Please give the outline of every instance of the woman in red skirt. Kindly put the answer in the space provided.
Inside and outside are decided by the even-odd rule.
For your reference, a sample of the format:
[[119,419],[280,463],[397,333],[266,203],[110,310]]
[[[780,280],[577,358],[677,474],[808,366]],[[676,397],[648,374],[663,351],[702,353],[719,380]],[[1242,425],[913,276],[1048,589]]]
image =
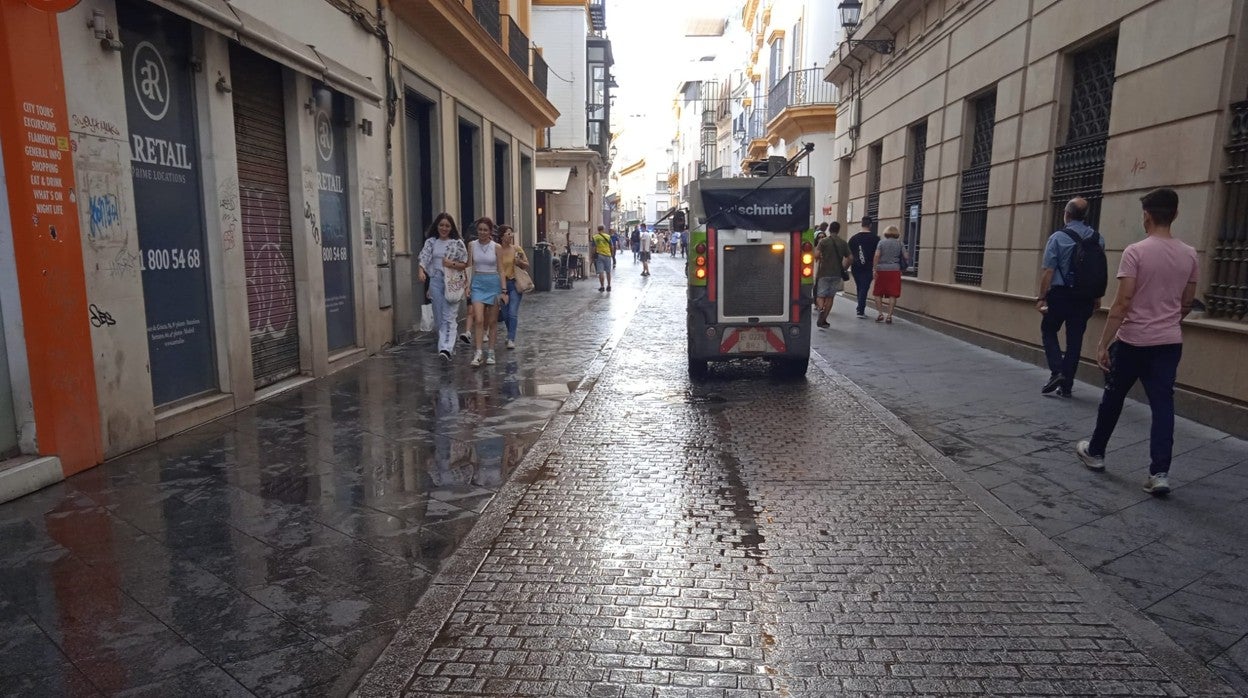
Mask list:
[[904,248],[901,242],[899,229],[895,226],[888,226],[876,250],[874,269],[874,294],[878,315],[875,322],[892,323],[896,300],[901,294],[901,277],[906,258]]

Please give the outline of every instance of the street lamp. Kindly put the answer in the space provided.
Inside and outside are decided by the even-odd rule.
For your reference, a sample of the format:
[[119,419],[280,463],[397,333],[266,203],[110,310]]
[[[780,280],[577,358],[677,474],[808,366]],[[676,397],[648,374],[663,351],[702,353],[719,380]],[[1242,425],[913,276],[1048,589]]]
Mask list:
[[878,53],[885,54],[891,54],[895,47],[894,41],[890,39],[872,39],[854,40],[849,38],[860,23],[861,19],[862,3],[858,0],[841,0],[838,6],[842,24],[847,36],[845,42],[852,49],[856,45],[863,45]]

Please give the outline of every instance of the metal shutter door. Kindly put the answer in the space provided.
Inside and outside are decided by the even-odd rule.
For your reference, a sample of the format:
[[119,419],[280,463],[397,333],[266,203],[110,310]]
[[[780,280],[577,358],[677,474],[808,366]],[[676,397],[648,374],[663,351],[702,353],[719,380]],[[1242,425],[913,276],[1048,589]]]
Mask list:
[[289,192],[282,71],[279,65],[234,44],[230,56],[232,80],[241,213],[249,311],[254,384],[258,388],[270,385],[300,372],[296,292]]

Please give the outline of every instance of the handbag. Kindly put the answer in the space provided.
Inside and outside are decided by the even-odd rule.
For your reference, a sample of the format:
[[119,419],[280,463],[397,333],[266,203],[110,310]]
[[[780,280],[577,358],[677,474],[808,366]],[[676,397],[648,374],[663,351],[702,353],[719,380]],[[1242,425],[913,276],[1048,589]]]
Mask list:
[[419,332],[432,332],[434,329],[434,318],[431,305],[427,304],[421,306],[421,315],[419,327]]
[[444,272],[445,282],[444,297],[449,302],[456,303],[460,301],[465,297],[468,281],[466,272],[461,270],[451,270],[449,269]]
[[518,293],[523,294],[528,293],[534,290],[535,286],[530,274],[524,269],[517,267],[515,270],[515,275],[514,280],[516,289]]

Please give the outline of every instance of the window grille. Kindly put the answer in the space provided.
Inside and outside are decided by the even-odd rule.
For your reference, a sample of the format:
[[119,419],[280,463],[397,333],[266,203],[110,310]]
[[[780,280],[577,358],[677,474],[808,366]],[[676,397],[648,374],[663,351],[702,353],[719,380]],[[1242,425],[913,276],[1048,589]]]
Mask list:
[[1054,230],[1063,226],[1063,210],[1070,199],[1081,196],[1089,200],[1089,209],[1085,221],[1094,228],[1098,227],[1101,206],[1103,177],[1116,61],[1117,38],[1110,38],[1074,55],[1069,125],[1065,144],[1056,148],[1051,200]]
[[970,164],[961,174],[961,188],[959,208],[959,230],[956,252],[954,276],[956,282],[977,285],[982,284],[984,252],[986,237],[987,209],[995,117],[996,94],[995,90],[971,102],[974,112]]
[[902,214],[903,244],[907,252],[909,263],[903,273],[909,275],[917,275],[922,219],[921,211],[922,206],[927,135],[927,121],[911,127],[911,174],[905,188]]
[[1230,132],[1227,146],[1228,166],[1222,177],[1224,188],[1224,199],[1222,217],[1211,253],[1210,286],[1205,298],[1209,316],[1243,321],[1248,313],[1248,100],[1231,106]]

